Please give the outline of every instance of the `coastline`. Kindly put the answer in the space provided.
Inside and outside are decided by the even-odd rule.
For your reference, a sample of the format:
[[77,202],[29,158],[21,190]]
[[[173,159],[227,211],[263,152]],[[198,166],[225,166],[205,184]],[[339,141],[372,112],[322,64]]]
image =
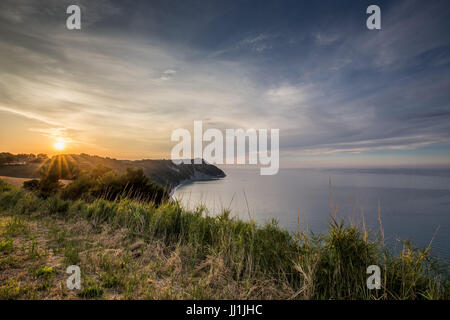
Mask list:
[[183,180],[178,184],[174,187],[172,188],[169,194],[170,201],[171,200],[176,200],[173,197],[175,192],[177,189],[185,184],[192,182],[195,182],[190,179],[187,179]]
[[210,181],[215,180],[222,179],[226,177],[226,173],[224,176],[218,177],[214,177],[210,176],[206,177],[202,175],[203,176],[192,177],[188,179],[185,179],[183,180],[174,187],[171,190],[169,194],[169,199],[173,201],[175,201],[175,199],[173,197],[177,189],[183,186],[184,185],[199,181]]

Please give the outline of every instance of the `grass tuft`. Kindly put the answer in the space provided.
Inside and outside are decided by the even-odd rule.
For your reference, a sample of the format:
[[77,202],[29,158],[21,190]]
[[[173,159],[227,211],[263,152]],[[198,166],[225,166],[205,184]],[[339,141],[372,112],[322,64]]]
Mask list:
[[87,299],[92,299],[99,298],[103,295],[104,291],[102,287],[97,284],[95,284],[91,282],[89,282],[89,283],[86,287],[81,289],[81,290],[78,294],[79,297]]
[[0,252],[5,253],[10,253],[15,250],[14,249],[13,243],[11,239],[8,239],[0,241]]
[[55,271],[54,270],[52,267],[44,266],[43,266],[36,270],[35,275],[38,277],[46,279],[50,279],[54,274]]

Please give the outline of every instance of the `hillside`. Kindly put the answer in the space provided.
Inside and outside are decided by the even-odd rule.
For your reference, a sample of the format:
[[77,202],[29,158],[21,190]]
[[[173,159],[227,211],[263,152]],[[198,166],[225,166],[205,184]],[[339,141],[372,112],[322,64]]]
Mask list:
[[170,160],[154,160],[146,159],[133,161],[131,160],[119,160],[106,157],[93,156],[85,154],[68,154],[66,155],[58,155],[40,162],[36,161],[23,161],[22,156],[16,165],[13,160],[12,162],[0,164],[0,176],[6,176],[24,178],[35,178],[39,177],[39,168],[45,165],[54,164],[62,166],[61,179],[71,179],[71,175],[75,170],[89,171],[97,167],[107,167],[119,172],[124,172],[127,167],[138,168],[142,168],[145,174],[153,181],[167,187],[171,188],[186,180],[201,180],[221,178],[225,177],[225,173],[220,169],[213,165],[204,162],[201,164],[186,164],[176,165]]
[[[56,195],[44,199],[31,192],[10,185],[0,180],[0,299],[252,299],[374,299],[449,299],[448,266],[430,255],[430,247],[418,250],[406,241],[401,253],[390,251],[379,236],[370,236],[365,229],[333,219],[329,224],[329,231],[321,235],[314,235],[300,230],[291,234],[277,226],[275,220],[264,225],[239,220],[226,210],[217,216],[210,216],[203,206],[191,211],[181,208],[180,203],[166,202],[159,206],[126,198],[115,201],[99,199],[90,202],[65,200]],[[368,265],[376,265],[382,267],[381,290],[369,290],[366,286]],[[78,265],[82,274],[80,290],[69,290],[66,285],[68,266]]]

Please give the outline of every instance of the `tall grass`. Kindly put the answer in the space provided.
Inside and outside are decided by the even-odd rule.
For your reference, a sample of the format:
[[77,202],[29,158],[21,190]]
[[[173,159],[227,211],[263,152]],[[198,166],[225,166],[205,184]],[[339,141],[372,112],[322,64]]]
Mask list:
[[[176,248],[179,244],[191,248],[187,263],[194,263],[210,258],[221,261],[227,270],[227,275],[235,280],[269,279],[276,282],[280,289],[292,292],[292,299],[449,299],[448,265],[443,264],[430,255],[430,248],[419,250],[406,242],[401,253],[395,253],[385,246],[381,238],[367,236],[367,231],[332,216],[327,234],[315,235],[302,231],[292,234],[278,226],[274,220],[261,226],[252,221],[246,222],[230,216],[230,212],[225,210],[219,216],[209,216],[205,208],[201,206],[195,210],[184,210],[179,203],[166,202],[158,206],[151,203],[121,198],[115,201],[97,199],[91,202],[63,200],[55,195],[44,200],[20,189],[8,185],[0,180],[0,210],[20,215],[54,215],[62,218],[75,217],[86,219],[94,226],[109,225],[115,228],[127,228],[130,237],[141,238],[149,242],[155,240],[162,241],[169,248]],[[379,265],[382,271],[382,288],[378,290],[369,290],[366,285],[366,270],[369,265]]]

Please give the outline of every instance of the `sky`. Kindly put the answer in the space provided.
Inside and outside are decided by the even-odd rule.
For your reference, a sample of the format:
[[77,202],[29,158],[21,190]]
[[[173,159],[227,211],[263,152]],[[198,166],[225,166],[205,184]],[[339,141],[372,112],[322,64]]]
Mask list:
[[[192,129],[194,120],[202,120],[205,128],[280,129],[280,162],[282,167],[347,166],[425,166],[450,165],[450,6],[448,0],[368,1],[222,1],[210,0],[150,1],[2,0],[0,4],[0,151],[16,153],[56,153],[53,144],[62,139],[66,145],[64,152],[93,154],[121,159],[168,158],[174,143],[170,140],[172,131],[178,128]],[[81,30],[68,30],[66,9],[71,3],[81,6]],[[366,8],[375,3],[381,8],[381,30],[368,30]]]

